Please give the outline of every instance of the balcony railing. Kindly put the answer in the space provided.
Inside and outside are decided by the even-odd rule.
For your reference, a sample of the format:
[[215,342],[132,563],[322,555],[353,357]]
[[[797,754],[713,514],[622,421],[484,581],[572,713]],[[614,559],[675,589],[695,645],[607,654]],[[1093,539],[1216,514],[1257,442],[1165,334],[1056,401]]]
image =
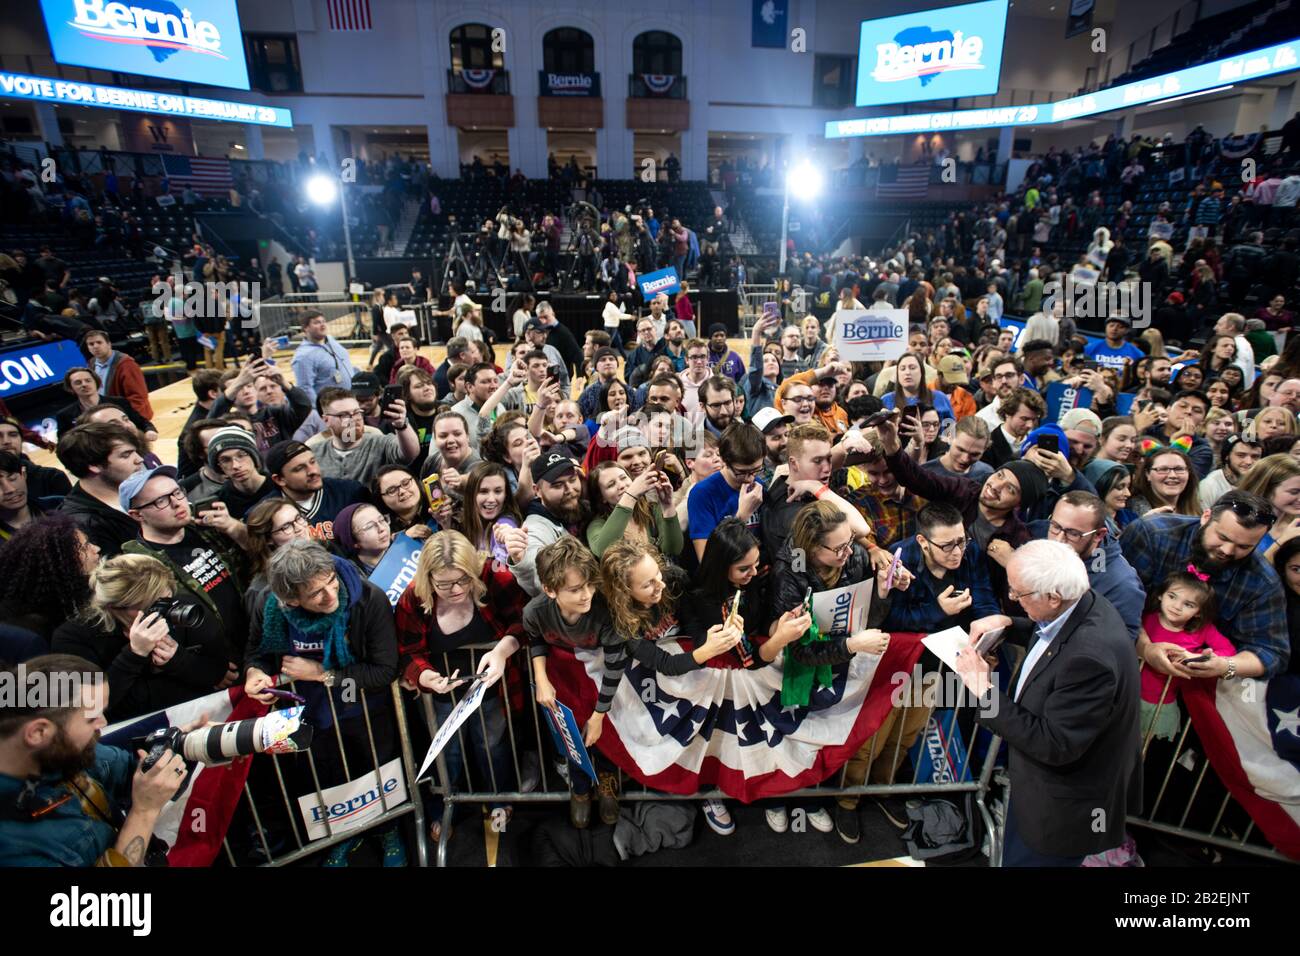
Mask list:
[[688,98],[686,77],[678,75],[634,74],[629,75],[629,85],[628,94],[629,98],[663,99],[672,99],[683,100]]
[[464,70],[447,69],[449,93],[460,94],[483,94],[510,95],[509,71],[500,69]]

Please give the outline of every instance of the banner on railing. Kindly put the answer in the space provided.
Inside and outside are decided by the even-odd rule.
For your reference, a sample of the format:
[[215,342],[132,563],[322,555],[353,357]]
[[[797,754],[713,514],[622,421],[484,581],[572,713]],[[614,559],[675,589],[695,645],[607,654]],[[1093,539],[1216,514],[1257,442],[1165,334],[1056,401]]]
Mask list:
[[469,88],[480,91],[489,89],[496,75],[496,69],[462,69],[459,74]]
[[379,768],[378,776],[373,769],[365,773],[358,779],[324,789],[319,795],[314,792],[297,798],[309,841],[367,828],[389,808],[404,804],[408,797],[401,759],[396,758]]
[[586,97],[597,97],[601,95],[599,73],[558,73],[547,71],[539,71],[539,94],[545,96]]
[[641,74],[643,82],[650,93],[657,95],[665,95],[671,90],[677,77],[675,75],[657,74]]

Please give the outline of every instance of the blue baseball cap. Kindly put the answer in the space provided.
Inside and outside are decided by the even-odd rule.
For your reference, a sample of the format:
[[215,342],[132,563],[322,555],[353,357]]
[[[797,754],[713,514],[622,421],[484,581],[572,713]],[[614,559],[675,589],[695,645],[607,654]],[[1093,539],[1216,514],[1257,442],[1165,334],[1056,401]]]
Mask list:
[[119,502],[123,511],[127,511],[134,506],[134,499],[138,496],[145,485],[152,478],[159,475],[176,479],[178,475],[177,468],[167,465],[163,465],[152,469],[143,469],[132,474],[119,486]]

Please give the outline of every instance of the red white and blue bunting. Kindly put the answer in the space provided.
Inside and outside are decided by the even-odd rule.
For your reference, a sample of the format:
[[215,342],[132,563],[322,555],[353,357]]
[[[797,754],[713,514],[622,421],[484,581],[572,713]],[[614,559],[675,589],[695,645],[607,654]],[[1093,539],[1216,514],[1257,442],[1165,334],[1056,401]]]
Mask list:
[[673,86],[676,79],[676,75],[650,74],[642,74],[642,78],[645,85],[649,92],[658,95],[663,95],[668,93]]
[[486,90],[491,86],[496,74],[496,69],[462,69],[460,75],[466,85],[475,90]]

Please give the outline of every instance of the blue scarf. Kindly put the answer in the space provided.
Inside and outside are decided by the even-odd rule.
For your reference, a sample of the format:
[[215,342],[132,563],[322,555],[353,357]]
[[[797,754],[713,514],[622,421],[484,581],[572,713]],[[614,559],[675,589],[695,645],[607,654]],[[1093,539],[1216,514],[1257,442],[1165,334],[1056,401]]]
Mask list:
[[264,607],[262,638],[257,654],[287,654],[292,652],[295,640],[308,643],[320,640],[323,646],[323,666],[327,671],[349,666],[354,661],[346,636],[350,608],[361,593],[362,583],[359,573],[351,563],[334,555],[334,565],[340,581],[339,606],[331,614],[321,615],[284,605],[273,593],[268,595]]

